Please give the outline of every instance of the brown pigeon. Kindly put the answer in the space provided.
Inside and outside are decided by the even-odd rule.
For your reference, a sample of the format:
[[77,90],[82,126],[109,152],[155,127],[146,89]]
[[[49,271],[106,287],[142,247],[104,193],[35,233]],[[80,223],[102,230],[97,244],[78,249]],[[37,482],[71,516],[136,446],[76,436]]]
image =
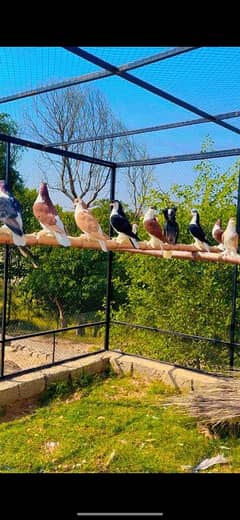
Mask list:
[[101,227],[96,219],[91,213],[86,204],[81,198],[76,198],[74,201],[75,210],[74,215],[75,221],[78,227],[86,236],[89,240],[93,239],[98,241],[102,250],[105,252],[108,252],[106,241],[107,237],[102,230]]
[[221,220],[222,219],[217,219],[217,220],[212,230],[212,236],[217,243],[218,241],[218,248],[222,250],[224,249],[223,243],[223,239],[222,241],[224,231],[221,226],[222,225]]
[[155,216],[155,209],[152,207],[150,207],[144,216],[143,221],[144,226],[151,238],[150,243],[153,247],[157,247],[161,246],[164,241],[164,236],[160,225],[156,217]]
[[54,236],[59,244],[65,247],[72,245],[70,241],[66,234],[63,223],[58,215],[57,211],[51,200],[49,196],[48,190],[47,183],[43,182],[40,185],[39,192],[38,196],[33,205],[33,213],[36,218],[39,222],[45,232],[49,233]]

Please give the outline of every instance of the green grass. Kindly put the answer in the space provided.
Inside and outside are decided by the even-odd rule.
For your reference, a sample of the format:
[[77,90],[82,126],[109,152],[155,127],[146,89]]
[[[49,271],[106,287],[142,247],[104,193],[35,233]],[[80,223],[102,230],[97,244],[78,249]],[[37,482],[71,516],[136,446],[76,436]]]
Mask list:
[[137,473],[184,473],[206,458],[212,457],[220,453],[231,458],[231,463],[210,468],[205,472],[240,472],[240,441],[236,439],[209,439],[197,430],[195,420],[185,415],[170,402],[175,391],[159,382],[153,382],[138,376],[120,376],[111,375],[91,378],[82,378],[72,386],[66,383],[51,386],[45,397],[45,404],[19,419],[0,423],[0,473],[35,473],[40,472],[63,473]]

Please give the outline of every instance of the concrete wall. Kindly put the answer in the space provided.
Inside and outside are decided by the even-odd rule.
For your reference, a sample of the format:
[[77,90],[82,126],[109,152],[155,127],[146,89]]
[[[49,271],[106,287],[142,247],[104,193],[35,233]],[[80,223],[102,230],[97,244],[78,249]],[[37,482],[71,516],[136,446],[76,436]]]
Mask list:
[[40,395],[46,390],[51,383],[78,378],[83,374],[98,374],[106,370],[111,366],[114,372],[122,374],[128,374],[139,373],[144,374],[152,379],[156,378],[176,388],[180,391],[188,390],[193,391],[210,384],[215,384],[224,379],[218,376],[203,373],[189,369],[179,368],[173,365],[156,361],[144,359],[137,356],[126,355],[119,352],[105,352],[58,365],[47,369],[40,369],[31,373],[11,378],[7,380],[0,381],[0,406],[5,406],[21,400]]

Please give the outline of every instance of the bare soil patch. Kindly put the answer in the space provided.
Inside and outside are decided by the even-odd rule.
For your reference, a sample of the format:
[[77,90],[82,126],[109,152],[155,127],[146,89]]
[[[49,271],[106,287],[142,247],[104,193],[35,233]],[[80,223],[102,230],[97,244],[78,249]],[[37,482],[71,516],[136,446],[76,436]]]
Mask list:
[[81,343],[82,342],[74,343],[69,340],[61,339],[56,339],[55,346],[55,351],[53,354],[53,342],[52,337],[42,336],[43,337],[29,338],[25,338],[21,340],[17,340],[6,346],[5,369],[5,374],[9,374],[22,369],[44,365],[52,362],[54,354],[54,360],[57,361],[73,357],[93,351],[94,347],[97,351],[96,345]]

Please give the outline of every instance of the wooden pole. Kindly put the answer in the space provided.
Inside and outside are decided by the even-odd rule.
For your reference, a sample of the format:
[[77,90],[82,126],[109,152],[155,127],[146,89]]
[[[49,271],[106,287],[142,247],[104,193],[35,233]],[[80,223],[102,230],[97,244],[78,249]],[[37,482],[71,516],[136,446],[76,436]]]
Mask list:
[[[231,256],[229,255],[224,256],[222,252],[216,246],[210,247],[209,246],[210,252],[198,250],[195,245],[187,244],[177,244],[173,246],[166,243],[164,243],[160,249],[152,248],[147,241],[139,242],[139,249],[135,249],[128,240],[123,244],[118,242],[115,238],[105,239],[106,244],[109,251],[124,252],[135,254],[141,254],[149,256],[153,256],[166,259],[169,258],[176,258],[186,260],[198,261],[215,262],[234,264],[240,264],[240,255]],[[54,236],[43,234],[41,230],[40,233],[25,234],[27,246],[60,246]],[[72,247],[86,249],[101,249],[98,241],[93,239],[88,240],[84,234],[77,237],[69,237]],[[9,231],[2,227],[0,230],[0,245],[13,245],[12,235]]]

